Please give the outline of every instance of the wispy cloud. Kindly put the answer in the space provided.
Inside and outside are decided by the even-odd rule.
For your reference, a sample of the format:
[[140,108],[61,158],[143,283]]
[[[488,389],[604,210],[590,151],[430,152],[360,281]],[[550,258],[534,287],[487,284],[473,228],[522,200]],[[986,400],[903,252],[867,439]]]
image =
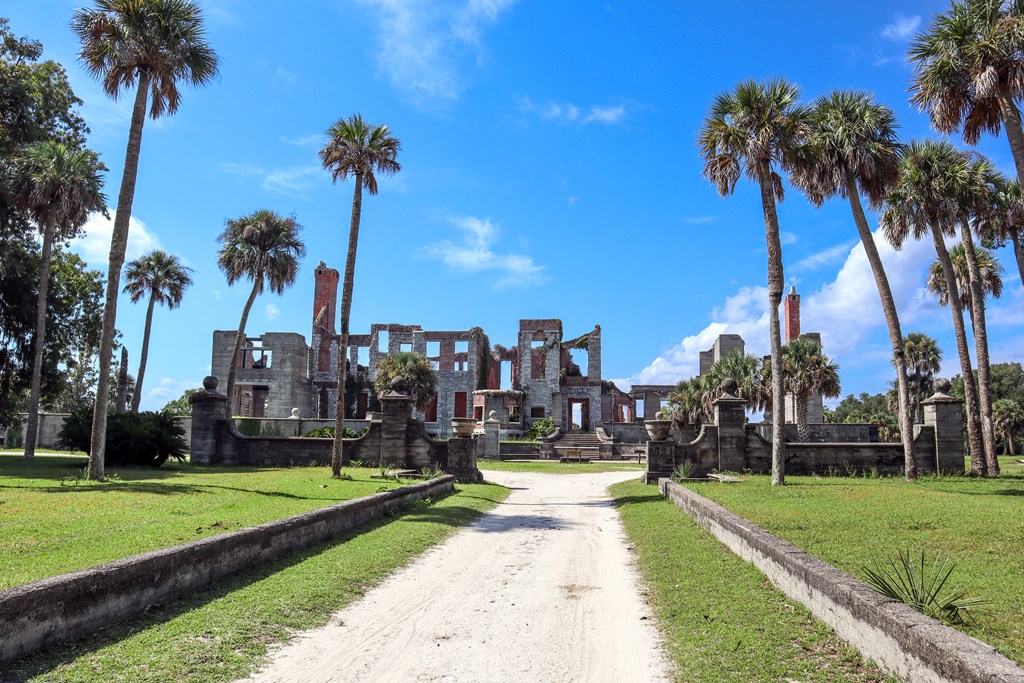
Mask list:
[[462,232],[461,242],[443,240],[420,249],[421,255],[440,260],[453,272],[467,274],[490,273],[497,277],[491,284],[497,289],[512,287],[528,287],[542,284],[547,278],[544,272],[544,266],[537,265],[529,255],[513,253],[499,254],[494,251],[493,246],[498,240],[498,229],[491,220],[468,216],[451,218],[450,222]]
[[882,28],[881,36],[886,39],[895,42],[904,41],[912,36],[918,29],[921,23],[921,16],[917,15],[908,17],[897,15],[896,19]]
[[241,177],[260,178],[262,188],[269,191],[296,198],[305,198],[312,185],[312,178],[323,171],[319,166],[311,166],[293,167],[281,169],[268,169],[260,166],[236,163],[224,163],[221,167],[224,172]]
[[198,389],[202,387],[202,379],[177,379],[164,376],[160,378],[155,386],[150,386],[144,389],[144,395],[141,402],[141,408],[149,410],[160,410],[169,402],[178,398],[188,389]]
[[281,310],[276,304],[272,303],[267,303],[264,308],[264,314],[267,320],[270,321],[276,320],[280,316]]
[[322,132],[294,137],[280,137],[279,139],[286,144],[306,148],[320,148],[327,140],[327,136]]
[[386,74],[394,87],[410,95],[421,104],[456,101],[466,86],[462,63],[468,51],[478,64],[483,60],[482,34],[485,28],[497,22],[502,12],[512,6],[517,0],[471,0],[440,2],[433,0],[361,0],[374,9],[378,18],[377,35],[378,49],[376,53],[379,68]]
[[814,270],[824,266],[836,264],[843,260],[847,257],[855,243],[853,242],[845,242],[810,255],[798,261],[793,265],[793,269],[798,271]]
[[716,221],[718,217],[711,215],[706,215],[702,216],[690,216],[682,217],[680,221],[687,224],[700,225],[711,223]]
[[[93,213],[88,219],[83,229],[83,234],[70,242],[70,248],[87,262],[90,268],[105,270],[108,263],[113,227],[114,213],[108,218],[99,213]],[[129,232],[126,250],[126,260],[132,260],[152,250],[162,248],[157,236],[149,230],[145,223],[134,216],[129,219]]]
[[791,232],[785,231],[780,231],[780,240],[783,245],[787,245],[794,244],[798,241],[797,235]]
[[613,106],[607,105],[593,105],[581,107],[571,103],[562,103],[551,101],[543,103],[537,103],[528,97],[522,97],[519,102],[520,111],[534,115],[546,121],[564,124],[576,123],[582,125],[593,123],[599,123],[609,125],[615,125],[623,122],[628,111],[625,103]]

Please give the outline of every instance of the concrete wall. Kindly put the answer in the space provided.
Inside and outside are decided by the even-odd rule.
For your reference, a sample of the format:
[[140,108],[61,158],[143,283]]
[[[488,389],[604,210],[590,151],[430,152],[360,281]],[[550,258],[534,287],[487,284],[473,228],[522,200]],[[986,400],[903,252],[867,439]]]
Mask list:
[[42,580],[0,591],[0,664],[24,657],[58,642],[75,639],[144,612],[149,606],[168,601],[203,588],[215,580],[333,538],[371,520],[379,518],[407,503],[450,493],[454,490],[454,477],[447,476],[354,500],[273,522],[134,556],[92,568]]
[[990,646],[923,615],[904,604],[887,598],[852,576],[806,553],[713,502],[669,480],[662,480],[659,484],[663,494],[738,555],[755,566],[790,598],[800,601],[819,619],[881,668],[905,680],[968,683],[1024,683],[1024,671]]

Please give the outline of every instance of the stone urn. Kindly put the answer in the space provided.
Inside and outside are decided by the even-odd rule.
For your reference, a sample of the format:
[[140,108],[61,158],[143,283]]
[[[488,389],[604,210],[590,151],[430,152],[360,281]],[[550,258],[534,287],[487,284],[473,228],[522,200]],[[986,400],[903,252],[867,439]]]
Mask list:
[[645,428],[651,441],[664,441],[669,437],[672,424],[672,420],[663,419],[663,415],[660,411],[656,416],[657,419],[645,421]]
[[466,417],[454,417],[452,420],[452,425],[454,433],[457,438],[470,438],[473,436],[476,426],[476,421],[474,418]]

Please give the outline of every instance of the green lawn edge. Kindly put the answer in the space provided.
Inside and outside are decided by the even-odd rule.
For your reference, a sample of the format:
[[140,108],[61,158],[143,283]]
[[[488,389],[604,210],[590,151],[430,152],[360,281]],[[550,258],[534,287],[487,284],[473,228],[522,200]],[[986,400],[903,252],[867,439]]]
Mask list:
[[630,471],[642,472],[647,466],[636,462],[607,460],[584,463],[573,462],[565,463],[555,460],[541,460],[522,462],[518,462],[494,460],[478,460],[478,468],[483,471],[530,472],[553,474],[579,474]]
[[330,615],[363,595],[395,571],[505,499],[510,490],[495,484],[459,484],[454,495],[410,504],[394,516],[365,525],[337,539],[216,582],[203,592],[150,609],[148,613],[73,644],[51,648],[46,652],[13,665],[0,678],[4,683],[217,683],[236,680],[258,669],[271,646],[285,642],[299,632],[326,624]]
[[662,498],[657,488],[635,480],[613,485],[610,490],[635,553],[639,571],[677,681],[737,682],[795,680],[805,682],[894,682],[899,680],[885,675],[810,614],[807,609],[778,590],[751,564],[739,558],[676,506]]

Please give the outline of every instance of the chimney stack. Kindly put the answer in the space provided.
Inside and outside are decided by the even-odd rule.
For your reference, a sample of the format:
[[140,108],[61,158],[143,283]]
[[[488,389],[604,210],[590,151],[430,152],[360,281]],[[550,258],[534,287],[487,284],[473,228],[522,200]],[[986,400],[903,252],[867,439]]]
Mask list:
[[335,324],[337,305],[337,293],[340,276],[337,270],[327,267],[324,261],[320,261],[315,271],[315,284],[313,308],[313,331],[329,335],[336,335]]
[[788,342],[798,338],[800,335],[800,295],[796,293],[795,286],[791,286],[791,290],[784,302],[785,326],[785,341]]

